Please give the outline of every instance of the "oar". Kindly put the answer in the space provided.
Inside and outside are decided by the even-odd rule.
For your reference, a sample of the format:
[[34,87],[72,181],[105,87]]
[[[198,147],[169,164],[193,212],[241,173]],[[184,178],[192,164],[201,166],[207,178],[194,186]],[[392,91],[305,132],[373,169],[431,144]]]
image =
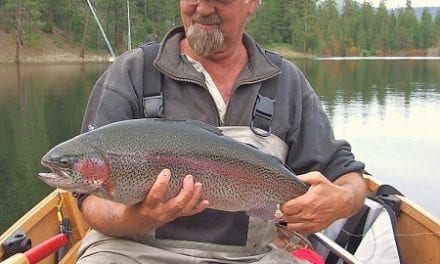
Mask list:
[[64,234],[59,234],[50,238],[38,245],[30,249],[23,253],[18,253],[10,257],[0,264],[35,264],[54,253],[60,248],[64,246],[68,243],[68,237]]

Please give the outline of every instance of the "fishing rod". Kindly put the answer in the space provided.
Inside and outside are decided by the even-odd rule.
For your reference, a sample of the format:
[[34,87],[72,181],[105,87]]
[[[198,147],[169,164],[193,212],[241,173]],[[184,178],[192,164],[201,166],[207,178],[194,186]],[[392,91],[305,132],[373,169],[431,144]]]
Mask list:
[[116,56],[109,41],[101,24],[98,18],[94,8],[89,0],[86,0],[93,15],[103,36],[107,46],[111,54],[113,59],[116,57]]
[[128,26],[128,50],[131,50],[132,49],[131,40],[131,29],[130,12],[130,4],[129,0],[127,0],[127,18],[128,22],[127,20]]

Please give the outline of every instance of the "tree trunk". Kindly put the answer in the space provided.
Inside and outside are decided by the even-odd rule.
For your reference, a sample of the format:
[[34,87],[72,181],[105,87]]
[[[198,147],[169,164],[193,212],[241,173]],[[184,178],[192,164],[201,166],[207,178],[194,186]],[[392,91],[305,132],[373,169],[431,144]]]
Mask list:
[[123,34],[122,17],[122,10],[119,6],[115,5],[114,8],[115,19],[114,30],[115,43],[116,49],[118,52],[119,53],[123,51],[124,50],[123,45]]
[[83,31],[83,35],[82,44],[80,52],[80,56],[84,61],[84,57],[86,46],[88,34],[89,24],[90,20],[90,16],[88,12],[87,14],[86,23],[85,23]]
[[17,64],[20,63],[20,50],[22,43],[22,1],[18,1],[16,9],[16,48],[15,61]]

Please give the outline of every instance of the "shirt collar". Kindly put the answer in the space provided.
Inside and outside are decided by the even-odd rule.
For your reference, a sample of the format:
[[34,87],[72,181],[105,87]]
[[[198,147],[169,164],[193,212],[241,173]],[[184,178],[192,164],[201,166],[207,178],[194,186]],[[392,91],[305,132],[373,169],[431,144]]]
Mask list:
[[[203,74],[202,74],[194,69],[189,61],[185,57],[180,54],[180,41],[185,35],[183,25],[170,30],[164,38],[157,57],[154,63],[157,68],[169,77],[180,80],[187,80],[197,82],[204,84]],[[236,83],[255,83],[269,78],[280,73],[280,69],[276,66],[272,64],[266,56],[264,51],[246,32],[243,36],[243,42],[247,49],[249,58],[247,66],[243,68]]]

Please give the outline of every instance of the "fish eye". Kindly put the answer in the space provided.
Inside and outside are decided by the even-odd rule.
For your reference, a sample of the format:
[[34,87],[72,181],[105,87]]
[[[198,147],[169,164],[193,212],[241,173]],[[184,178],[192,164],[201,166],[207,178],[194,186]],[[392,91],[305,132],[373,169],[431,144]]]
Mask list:
[[77,159],[73,157],[63,156],[65,157],[61,157],[59,161],[59,165],[62,167],[69,167],[74,164]]

